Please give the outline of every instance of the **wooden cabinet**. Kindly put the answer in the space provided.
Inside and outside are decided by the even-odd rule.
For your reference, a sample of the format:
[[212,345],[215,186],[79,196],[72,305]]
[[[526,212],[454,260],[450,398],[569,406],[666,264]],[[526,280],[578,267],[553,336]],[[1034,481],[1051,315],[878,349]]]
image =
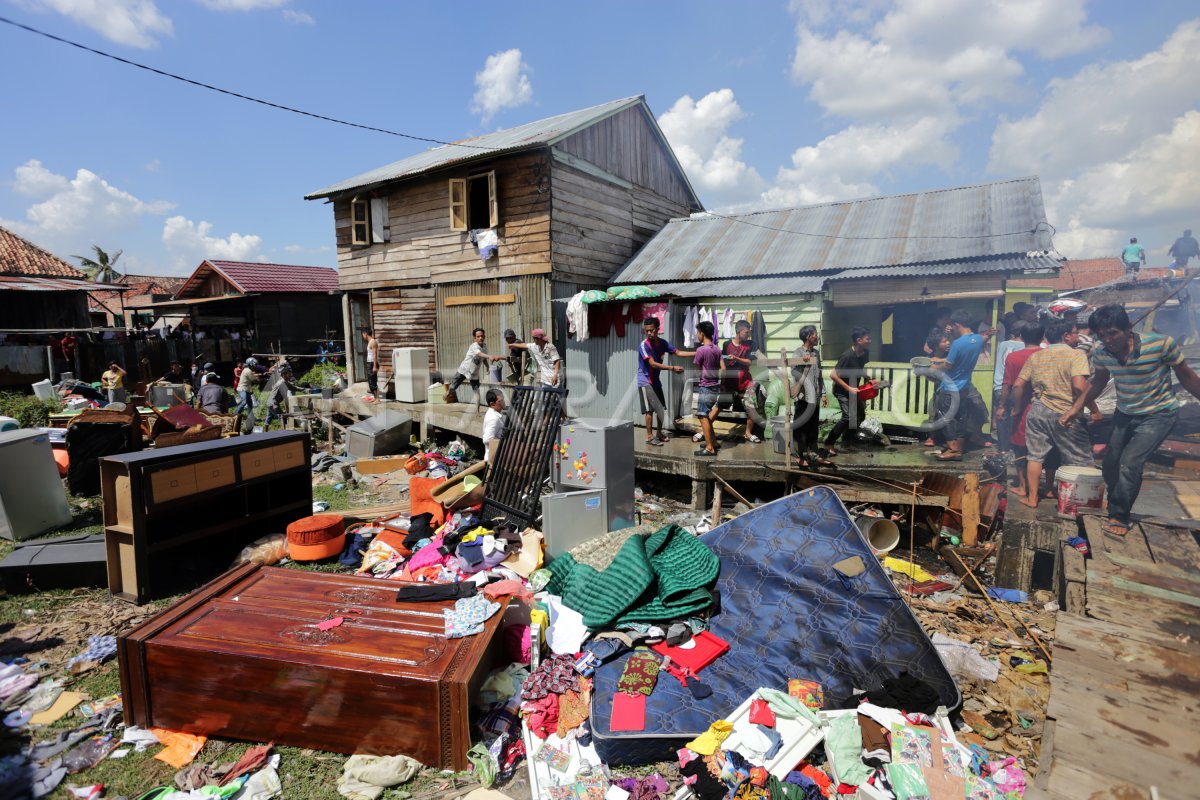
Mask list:
[[226,569],[244,545],[270,533],[283,533],[288,523],[310,514],[312,504],[309,437],[304,432],[280,431],[118,455],[100,461],[109,589],[114,595],[140,604],[148,599],[193,588]]
[[[447,639],[442,611],[454,602],[397,603],[395,583],[373,578],[245,565],[229,572],[119,638],[120,674],[127,723],[260,742],[270,742],[342,753],[407,754],[427,765],[458,770],[469,768],[465,754],[471,745],[469,715],[472,699],[489,672],[504,661],[499,631],[504,605],[475,636]],[[343,624],[323,631],[318,624],[342,616]]]

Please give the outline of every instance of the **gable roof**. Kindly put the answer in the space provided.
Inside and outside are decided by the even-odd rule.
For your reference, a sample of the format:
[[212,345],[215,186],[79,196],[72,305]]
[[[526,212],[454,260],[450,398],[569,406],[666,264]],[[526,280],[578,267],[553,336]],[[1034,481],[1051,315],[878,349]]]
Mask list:
[[841,278],[970,273],[1056,267],[1056,260],[1042,254],[1052,248],[1051,231],[1046,219],[1038,177],[1028,177],[991,183],[922,192],[735,215],[700,214],[670,221],[610,282],[614,284],[640,284],[793,275],[837,277]]
[[100,312],[107,310],[116,311],[110,303],[120,303],[122,296],[127,306],[140,302],[143,297],[148,299],[158,296],[171,297],[183,284],[183,278],[176,276],[124,274],[115,283],[128,288],[122,291],[112,290],[97,290],[89,293],[89,311]]
[[410,178],[438,169],[491,157],[552,145],[590,126],[629,108],[640,107],[652,129],[677,170],[698,208],[702,206],[684,171],[645,101],[644,94],[554,116],[433,148],[320,189],[305,196],[307,200],[324,198],[354,190],[368,188],[398,180]]
[[327,267],[216,260],[204,260],[196,270],[176,291],[175,298],[193,297],[205,279],[214,273],[218,274],[240,294],[264,293],[328,293],[338,291],[338,278],[336,269]]
[[18,235],[0,226],[0,275],[16,275],[58,277],[84,279],[85,274],[58,257]]

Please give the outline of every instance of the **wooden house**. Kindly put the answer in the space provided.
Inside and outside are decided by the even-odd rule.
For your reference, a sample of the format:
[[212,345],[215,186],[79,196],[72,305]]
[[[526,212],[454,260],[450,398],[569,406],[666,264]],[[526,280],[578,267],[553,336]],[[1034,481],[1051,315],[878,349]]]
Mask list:
[[437,147],[313,192],[306,199],[325,199],[333,205],[339,272],[353,380],[362,380],[365,363],[359,326],[373,326],[386,361],[392,347],[427,347],[431,353],[431,367],[449,373],[459,364],[475,326],[487,329],[495,353],[503,328],[513,328],[526,341],[533,328],[549,329],[560,350],[565,343],[565,304],[550,304],[583,288],[602,286],[669,220],[701,209],[701,204],[641,95]]

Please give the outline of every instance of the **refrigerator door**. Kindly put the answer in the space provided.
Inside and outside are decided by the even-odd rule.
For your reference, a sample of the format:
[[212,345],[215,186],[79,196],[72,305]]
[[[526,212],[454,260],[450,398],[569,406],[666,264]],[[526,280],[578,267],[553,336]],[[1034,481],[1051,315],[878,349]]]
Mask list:
[[425,348],[394,348],[392,354],[393,376],[396,401],[415,403],[426,402],[429,384],[429,350]]
[[51,448],[48,435],[38,430],[20,430],[0,434],[0,536],[10,539],[22,540],[71,523],[72,517],[66,494]]
[[547,559],[552,560],[580,544],[608,532],[608,512],[604,489],[593,489],[545,495],[541,498],[543,519],[542,526]]

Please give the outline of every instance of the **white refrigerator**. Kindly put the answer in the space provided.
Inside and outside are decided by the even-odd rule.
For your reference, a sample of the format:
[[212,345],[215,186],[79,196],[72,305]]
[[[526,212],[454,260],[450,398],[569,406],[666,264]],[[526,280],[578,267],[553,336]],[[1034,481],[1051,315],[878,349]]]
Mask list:
[[0,433],[0,537],[16,540],[23,540],[70,523],[72,516],[65,489],[53,456],[48,433],[38,429],[24,429]]

